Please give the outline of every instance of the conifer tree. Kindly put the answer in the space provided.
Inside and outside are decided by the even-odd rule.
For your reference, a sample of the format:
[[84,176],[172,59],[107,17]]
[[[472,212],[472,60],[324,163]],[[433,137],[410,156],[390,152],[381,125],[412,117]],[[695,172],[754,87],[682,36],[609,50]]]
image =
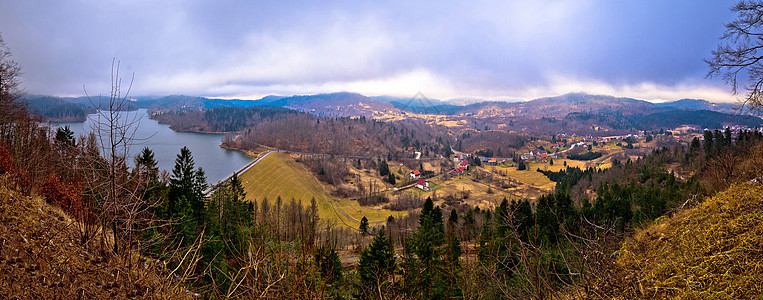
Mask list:
[[383,160],[382,160],[379,166],[380,177],[381,176],[386,176],[390,173],[389,168],[387,161]]
[[74,136],[74,132],[72,131],[68,125],[67,125],[63,127],[59,127],[56,132],[55,139],[56,142],[66,146],[69,147],[73,147],[75,144],[76,140]]
[[364,235],[368,234],[368,229],[369,223],[367,218],[365,217],[367,216],[363,216],[360,222],[359,229],[360,233]]
[[377,234],[368,248],[363,251],[359,260],[358,271],[360,278],[360,288],[363,298],[384,298],[384,295],[382,286],[393,272],[395,268],[395,263],[394,250],[390,241],[385,234],[386,230],[381,229]]
[[342,279],[342,268],[340,259],[335,249],[328,247],[324,246],[320,246],[316,251],[315,256],[315,261],[322,278],[326,283],[331,284]]
[[144,178],[150,182],[158,180],[158,169],[156,160],[155,160],[153,151],[149,147],[144,147],[141,152],[136,156],[135,161],[137,172],[141,178]]
[[207,187],[205,174],[201,167],[194,171],[194,162],[190,151],[187,147],[183,147],[177,156],[170,181],[169,191],[166,208],[169,218],[177,220],[177,232],[185,236],[184,243],[191,242],[199,230],[199,226],[204,220],[206,213],[204,206],[204,191]]
[[421,293],[419,296],[427,299],[444,297],[447,289],[444,276],[444,267],[442,259],[442,247],[445,242],[444,237],[444,228],[442,220],[442,213],[439,206],[435,207],[431,198],[432,197],[428,197],[425,202],[419,218],[419,226],[417,231],[414,235],[415,243],[414,251],[420,263],[414,269],[408,272],[414,272],[419,274],[416,284]]

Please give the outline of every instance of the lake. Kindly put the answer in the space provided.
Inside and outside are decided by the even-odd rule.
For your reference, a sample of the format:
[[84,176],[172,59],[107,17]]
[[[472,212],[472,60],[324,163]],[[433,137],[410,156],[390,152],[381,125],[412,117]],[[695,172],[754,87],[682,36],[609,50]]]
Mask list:
[[[253,160],[241,152],[226,149],[219,147],[224,135],[220,134],[176,132],[170,129],[168,125],[159,124],[156,120],[149,119],[146,109],[141,109],[136,111],[126,112],[125,118],[140,117],[140,123],[135,134],[136,143],[130,148],[129,161],[130,167],[134,166],[134,157],[145,147],[149,147],[154,153],[159,169],[171,172],[174,165],[174,160],[182,147],[186,146],[191,150],[196,167],[202,167],[206,174],[208,183],[212,184],[226,177]],[[65,123],[52,123],[52,126],[69,126],[79,140],[79,136],[88,134],[94,121],[98,114],[90,114],[85,122]]]

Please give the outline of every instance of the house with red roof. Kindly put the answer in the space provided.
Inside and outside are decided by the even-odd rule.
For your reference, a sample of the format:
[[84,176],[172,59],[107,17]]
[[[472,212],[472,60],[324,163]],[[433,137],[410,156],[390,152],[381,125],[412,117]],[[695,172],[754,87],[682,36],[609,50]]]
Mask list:
[[427,191],[429,190],[429,186],[427,181],[423,179],[419,179],[416,184],[416,187],[423,190]]
[[467,170],[469,165],[467,161],[463,161],[457,166],[464,169]]
[[417,179],[419,178],[421,174],[419,170],[414,170],[410,172],[410,177],[413,179]]

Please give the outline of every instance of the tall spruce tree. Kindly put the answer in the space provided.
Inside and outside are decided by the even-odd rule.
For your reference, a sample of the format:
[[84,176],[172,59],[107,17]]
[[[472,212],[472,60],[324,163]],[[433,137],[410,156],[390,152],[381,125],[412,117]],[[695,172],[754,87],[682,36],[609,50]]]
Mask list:
[[144,147],[140,153],[136,156],[135,161],[137,172],[141,178],[150,182],[158,180],[158,169],[156,160],[155,160],[153,151],[149,147]]
[[378,230],[378,232],[369,247],[362,252],[359,260],[358,271],[360,279],[360,289],[362,294],[362,298],[384,298],[384,290],[387,290],[383,286],[395,268],[395,261],[394,250],[390,240],[385,235],[386,230]]
[[183,147],[176,158],[170,181],[166,212],[169,218],[177,220],[176,225],[176,231],[186,237],[185,243],[191,242],[199,231],[199,226],[203,221],[206,214],[204,207],[204,191],[207,187],[205,173],[201,168],[194,170],[194,161],[190,151],[187,147]]
[[390,172],[389,167],[387,161],[383,160],[382,160],[379,166],[380,177],[381,176],[386,176],[391,173]]
[[365,217],[367,216],[363,216],[360,222],[359,226],[359,230],[361,233],[361,234],[365,235],[368,233],[368,229],[369,223],[367,218]]
[[417,281],[417,285],[421,293],[419,296],[427,299],[445,297],[447,288],[444,275],[445,271],[444,264],[442,258],[443,251],[442,247],[445,242],[444,235],[444,229],[441,210],[439,206],[434,206],[431,197],[428,197],[425,202],[419,218],[419,226],[417,231],[414,236],[415,240],[415,244],[414,251],[420,262],[415,271],[420,275]]

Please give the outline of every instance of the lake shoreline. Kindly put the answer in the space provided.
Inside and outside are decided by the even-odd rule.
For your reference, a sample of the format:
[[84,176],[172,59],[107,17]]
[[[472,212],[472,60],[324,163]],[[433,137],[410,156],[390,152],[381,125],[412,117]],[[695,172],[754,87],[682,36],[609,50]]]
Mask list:
[[[187,146],[191,151],[197,167],[202,167],[205,171],[209,182],[216,182],[228,176],[237,170],[251,162],[255,156],[240,149],[222,145],[225,133],[176,131],[166,124],[161,124],[156,120],[151,118],[145,109],[136,110],[125,114],[125,118],[132,117],[142,118],[140,124],[137,128],[134,144],[130,147],[128,155],[128,167],[133,167],[133,157],[139,153],[144,147],[150,148],[155,154],[159,169],[170,171],[173,169],[176,156],[182,148]],[[76,136],[86,136],[91,130],[91,124],[97,119],[97,114],[90,114],[85,122],[47,122],[54,133],[57,127],[69,126]]]

